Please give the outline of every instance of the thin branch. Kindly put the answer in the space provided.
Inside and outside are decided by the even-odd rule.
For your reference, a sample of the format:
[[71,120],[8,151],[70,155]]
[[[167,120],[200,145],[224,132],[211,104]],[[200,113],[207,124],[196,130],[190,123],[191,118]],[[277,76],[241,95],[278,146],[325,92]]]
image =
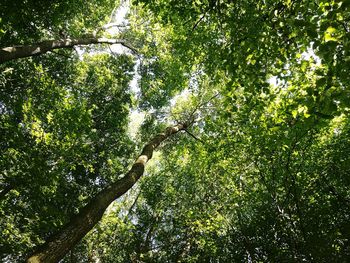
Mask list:
[[102,38],[98,38],[96,42],[94,43],[99,44],[107,44],[111,45],[115,44],[119,44],[131,50],[134,54],[138,54],[139,52],[136,48],[131,45],[130,43],[123,39],[116,39]]
[[200,22],[203,20],[207,13],[207,10],[196,22],[192,28],[192,32],[196,29]]
[[204,144],[204,140],[203,142],[202,140],[198,138],[186,129],[185,128],[185,132],[195,139],[195,140],[199,141]]
[[112,55],[114,56],[118,55],[114,52],[113,52],[110,46],[110,44],[108,47]]
[[136,204],[141,193],[140,190],[137,194],[137,195],[135,199],[129,209],[126,217],[127,218],[129,217]]
[[209,102],[215,98],[220,95],[220,93],[216,93],[216,94],[212,96],[212,97],[207,100],[208,101],[198,103],[196,107],[194,109],[190,115],[192,117],[198,109],[204,105],[208,104]]
[[130,25],[128,24],[111,23],[109,23],[99,28],[92,33],[93,38],[94,37],[98,36],[98,34],[102,31],[104,31],[111,28],[116,28],[114,27],[118,28],[118,31],[121,31],[120,28],[126,28]]

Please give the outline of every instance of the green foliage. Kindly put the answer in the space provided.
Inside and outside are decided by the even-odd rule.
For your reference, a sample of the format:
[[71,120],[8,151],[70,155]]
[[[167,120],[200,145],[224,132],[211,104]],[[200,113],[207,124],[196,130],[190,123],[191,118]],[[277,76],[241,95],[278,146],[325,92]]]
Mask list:
[[17,45],[25,43],[38,42],[38,40],[44,40],[50,38],[63,38],[80,36],[84,34],[91,33],[98,27],[108,22],[110,12],[118,5],[118,1],[113,0],[97,1],[74,1],[70,0],[66,1],[35,1],[31,0],[27,1],[19,1],[3,0],[0,5],[0,46],[6,46]]
[[127,123],[131,99],[127,87],[132,77],[133,61],[130,57],[123,55],[115,58],[105,55],[86,56],[83,61],[69,61],[65,63],[50,55],[40,63],[30,62],[3,65],[1,89],[1,169],[2,173],[1,184],[4,188],[9,187],[10,191],[1,196],[1,226],[3,234],[1,238],[2,254],[22,255],[23,251],[39,243],[62,226],[76,211],[90,200],[92,196],[123,173],[133,146],[127,134]]

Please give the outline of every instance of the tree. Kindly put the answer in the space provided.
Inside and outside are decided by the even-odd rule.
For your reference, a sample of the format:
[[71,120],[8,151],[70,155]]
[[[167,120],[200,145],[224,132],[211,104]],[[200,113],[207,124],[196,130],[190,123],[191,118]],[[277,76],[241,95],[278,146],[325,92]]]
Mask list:
[[[191,130],[185,129],[186,136],[168,138],[132,191],[115,202],[98,224],[63,258],[63,262],[98,260],[102,262],[261,262],[290,261],[345,262],[349,256],[349,176],[350,172],[349,109],[349,5],[349,1],[180,1],[139,0],[130,7],[127,27],[117,33],[100,32],[101,36],[110,39],[127,39],[138,51],[138,57],[110,54],[104,47],[88,46],[83,56],[71,50],[57,49],[57,54],[48,52],[39,56],[2,63],[0,104],[1,114],[1,171],[1,227],[4,234],[1,249],[4,260],[18,261],[34,250],[33,245],[50,244],[49,236],[58,237],[73,214],[98,198],[112,186],[118,186],[133,159],[133,154],[142,144],[167,126],[192,121]],[[2,27],[11,38],[2,38],[2,46],[26,45],[50,39],[60,39],[57,32],[64,26],[72,39],[97,31],[103,22],[79,27],[78,23],[85,14],[87,21],[97,21],[95,15],[79,6],[76,17],[62,4],[56,4],[64,9],[62,14],[53,13],[52,26],[42,21],[42,16],[24,17],[38,26],[34,34],[25,34],[29,29],[16,23],[15,19],[5,18]],[[132,121],[128,115],[131,109],[142,111],[145,117],[137,135],[129,135],[127,125]],[[100,218],[113,196],[96,211],[96,219],[70,243],[75,244]],[[136,68],[138,85],[134,93],[128,88]],[[113,9],[101,3],[99,10]],[[68,246],[58,258],[68,252]]]
[[48,241],[39,249],[35,251],[33,255],[28,258],[27,262],[57,262],[65,256],[80,239],[88,233],[91,229],[101,218],[109,204],[129,190],[138,180],[143,174],[147,161],[152,158],[153,152],[159,145],[163,141],[173,134],[184,129],[186,129],[188,124],[180,124],[173,127],[169,127],[162,133],[157,135],[148,143],[144,147],[141,153],[126,175],[100,192],[66,225],[64,229],[59,231],[56,236],[53,237]]

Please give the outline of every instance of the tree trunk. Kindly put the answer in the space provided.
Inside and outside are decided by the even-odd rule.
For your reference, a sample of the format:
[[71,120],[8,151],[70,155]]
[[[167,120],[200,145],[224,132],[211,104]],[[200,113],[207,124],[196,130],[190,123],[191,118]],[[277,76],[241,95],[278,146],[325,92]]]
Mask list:
[[26,263],[46,263],[57,262],[63,258],[95,225],[101,218],[107,207],[116,199],[121,196],[131,188],[143,174],[145,166],[148,160],[152,158],[153,151],[159,146],[159,144],[170,136],[178,132],[187,128],[187,124],[179,124],[172,127],[168,127],[165,132],[157,135],[147,144],[144,147],[141,153],[125,176],[103,190],[99,193],[84,207],[81,210],[63,229],[53,236],[45,243],[41,246],[27,259]]
[[30,45],[26,45],[9,47],[1,48],[0,51],[0,63],[15,59],[33,56],[43,54],[49,51],[56,49],[67,48],[71,48],[77,45],[102,44],[120,44],[126,47],[134,52],[137,52],[135,48],[128,44],[125,40],[121,39],[96,38],[82,38],[80,39],[70,39],[54,40],[50,40],[44,41],[40,43]]

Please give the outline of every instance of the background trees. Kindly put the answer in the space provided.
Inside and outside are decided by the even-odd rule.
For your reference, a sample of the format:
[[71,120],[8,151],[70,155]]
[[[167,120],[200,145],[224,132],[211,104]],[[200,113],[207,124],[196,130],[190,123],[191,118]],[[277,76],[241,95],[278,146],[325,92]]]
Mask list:
[[[1,152],[1,253],[4,260],[19,260],[59,229],[100,190],[114,182],[127,170],[141,145],[164,126],[193,118],[194,122],[188,133],[179,134],[164,144],[142,180],[131,192],[112,206],[101,221],[63,260],[69,262],[100,261],[105,262],[225,262],[288,261],[345,262],[349,255],[349,142],[349,2],[344,1],[150,1],[137,1],[131,6],[126,29],[107,33],[101,30],[100,35],[128,40],[140,53],[134,57],[130,54],[113,55],[103,46],[88,47],[85,51],[64,50],[1,64],[0,90]],[[2,4],[1,47],[61,38],[60,29],[73,38],[92,32],[111,20],[107,17],[118,3],[101,2],[45,3],[41,6],[25,2],[22,8],[13,9],[6,1]],[[130,114],[131,109],[142,111],[145,117],[137,136],[128,133],[128,123],[135,123]],[[130,89],[130,82],[135,74],[139,85]]]

